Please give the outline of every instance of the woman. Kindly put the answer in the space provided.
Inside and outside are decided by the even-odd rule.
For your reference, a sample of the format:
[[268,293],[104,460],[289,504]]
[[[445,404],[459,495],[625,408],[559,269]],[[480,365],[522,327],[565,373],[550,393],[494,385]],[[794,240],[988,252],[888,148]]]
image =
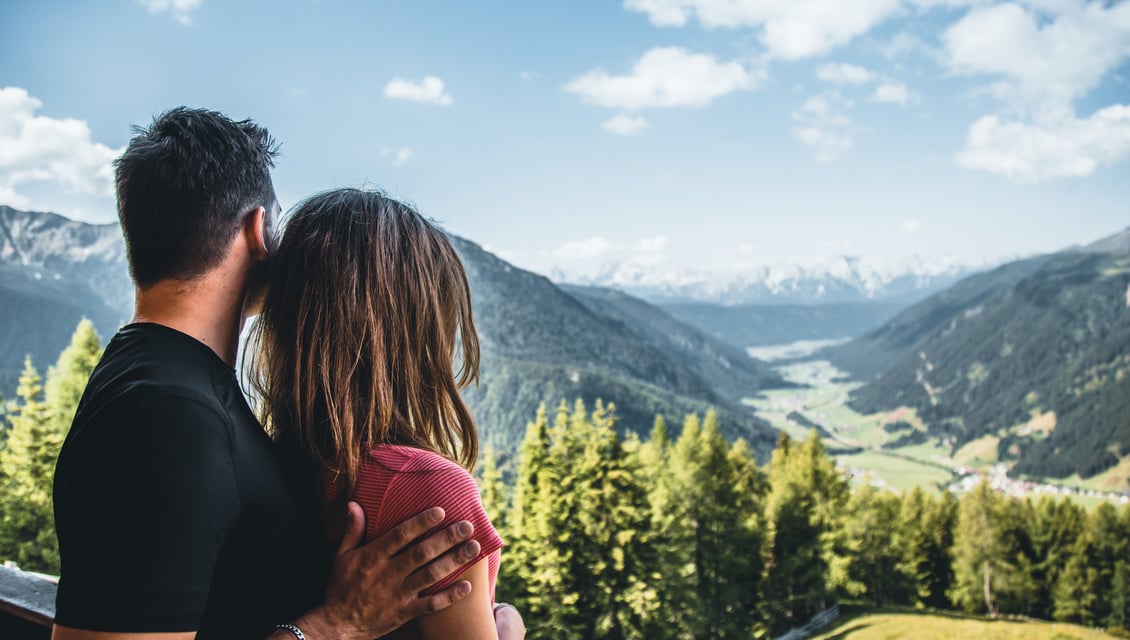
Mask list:
[[359,501],[366,514],[366,538],[373,539],[406,517],[432,505],[445,508],[448,524],[463,519],[472,521],[481,550],[480,557],[431,589],[434,593],[462,578],[472,582],[471,595],[453,606],[403,626],[394,636],[412,638],[497,638],[492,606],[502,541],[485,516],[476,485],[470,475],[478,452],[476,426],[458,391],[478,376],[479,346],[472,318],[469,286],[461,262],[445,235],[410,207],[375,191],[341,189],[313,196],[298,207],[287,224],[274,259],[276,265],[257,326],[258,389],[266,411],[264,421],[282,446],[294,453],[321,488],[323,513],[339,513],[346,500]]

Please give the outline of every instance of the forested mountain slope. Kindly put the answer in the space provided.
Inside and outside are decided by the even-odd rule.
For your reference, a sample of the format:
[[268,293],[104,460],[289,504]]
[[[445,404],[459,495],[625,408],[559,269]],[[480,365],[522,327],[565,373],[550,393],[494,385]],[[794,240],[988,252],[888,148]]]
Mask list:
[[572,290],[572,295],[541,276],[514,267],[468,240],[452,238],[465,264],[471,284],[476,326],[483,347],[482,383],[465,394],[487,438],[506,450],[516,443],[541,401],[550,404],[581,397],[590,405],[597,399],[616,404],[622,428],[642,432],[650,430],[655,414],[664,414],[676,429],[685,414],[716,407],[731,437],[745,437],[760,454],[772,448],[776,432],[736,401],[761,389],[784,384],[762,364],[729,351],[738,370],[733,379],[722,382],[719,370],[724,353],[709,346],[678,343],[705,337],[657,310],[644,310],[647,303],[625,296]]
[[786,384],[770,366],[749,356],[745,351],[706,333],[692,325],[674,317],[661,308],[622,292],[608,288],[571,285],[560,285],[562,289],[595,313],[608,316],[618,321],[644,341],[662,352],[673,356],[692,370],[721,395],[734,402],[750,397],[757,389],[780,388]]
[[[589,299],[585,304],[542,277],[512,266],[464,239],[451,238],[463,258],[471,282],[476,325],[483,345],[481,385],[465,394],[486,438],[504,451],[518,442],[539,404],[584,398],[590,405],[598,398],[616,404],[623,428],[647,432],[656,414],[666,414],[676,431],[685,414],[716,407],[731,435],[746,437],[760,454],[770,450],[776,433],[737,401],[759,389],[783,383],[761,363],[719,346],[643,302],[600,303]],[[89,317],[105,340],[132,316],[132,292],[120,230],[116,224],[90,225],[47,213],[28,213],[0,206],[0,382],[0,390],[10,397],[26,353],[42,372],[53,363],[83,316]],[[721,375],[727,361],[734,375]],[[616,310],[632,307],[630,317]]]
[[829,349],[825,354],[833,364],[861,379],[867,379],[887,370],[902,360],[915,353],[920,344],[936,332],[989,299],[1011,290],[1016,284],[1036,271],[1044,263],[1046,255],[1005,264],[989,271],[967,277],[946,290],[933,295],[903,311],[875,330],[840,346]]
[[976,275],[908,310],[877,331],[830,353],[834,363],[857,374],[880,373],[852,394],[852,406],[867,414],[907,406],[915,408],[932,434],[955,450],[978,438],[996,438],[998,458],[1016,462],[1015,474],[1062,477],[1077,473],[1086,478],[1113,466],[1130,451],[1130,246],[1130,229],[1090,246],[1006,265],[986,274]]

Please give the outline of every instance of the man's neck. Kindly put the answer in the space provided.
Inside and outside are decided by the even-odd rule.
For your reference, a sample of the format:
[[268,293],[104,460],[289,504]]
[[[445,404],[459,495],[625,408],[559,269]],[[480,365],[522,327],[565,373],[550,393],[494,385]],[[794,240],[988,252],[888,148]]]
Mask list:
[[151,322],[169,327],[191,336],[207,346],[230,366],[235,367],[240,332],[243,326],[245,294],[242,283],[227,281],[223,274],[213,272],[193,281],[166,280],[136,292],[134,322]]

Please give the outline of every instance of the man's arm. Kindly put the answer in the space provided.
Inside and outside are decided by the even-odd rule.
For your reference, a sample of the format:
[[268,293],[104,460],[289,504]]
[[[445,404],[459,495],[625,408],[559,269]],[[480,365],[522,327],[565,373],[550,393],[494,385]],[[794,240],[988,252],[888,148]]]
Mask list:
[[[401,524],[377,540],[358,548],[364,532],[364,516],[359,505],[350,502],[347,529],[336,555],[331,582],[323,605],[292,622],[311,640],[326,638],[372,638],[387,634],[411,619],[447,608],[470,595],[470,581],[460,581],[438,593],[422,597],[419,593],[479,555],[479,544],[474,541],[465,542],[472,533],[469,522],[458,522],[413,545],[407,544],[443,521],[443,510],[437,508],[426,511]],[[110,633],[55,626],[52,640],[193,640],[195,633]],[[526,634],[522,618],[514,607],[505,604],[494,611],[499,640],[522,640]],[[279,630],[271,634],[270,640],[293,640],[291,632]]]
[[[358,547],[364,531],[364,515],[357,503],[350,503],[347,529],[336,555],[324,604],[294,621],[310,640],[364,638],[368,640],[388,633],[413,618],[442,609],[467,596],[471,586],[465,580],[431,596],[422,597],[418,594],[479,554],[479,543],[467,540],[473,532],[469,522],[458,522],[414,544],[409,544],[443,521],[444,512],[437,508],[426,511],[402,523],[380,538],[364,546]],[[52,640],[193,640],[196,632],[174,633],[111,633],[57,626],[53,630]],[[293,640],[293,635],[285,631],[277,631],[269,637]]]

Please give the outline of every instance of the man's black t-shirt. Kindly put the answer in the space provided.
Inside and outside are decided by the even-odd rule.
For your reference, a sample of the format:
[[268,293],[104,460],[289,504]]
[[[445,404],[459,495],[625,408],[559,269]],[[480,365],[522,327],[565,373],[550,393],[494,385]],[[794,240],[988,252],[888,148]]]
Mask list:
[[233,371],[208,346],[176,330],[157,324],[139,323],[123,327],[110,343],[93,373],[59,457],[54,484],[55,515],[62,565],[55,620],[59,625],[98,631],[137,632],[198,632],[197,638],[254,638],[267,636],[275,624],[286,622],[316,604],[322,593],[328,550],[319,531],[312,498],[299,471],[288,464],[251,413]]

